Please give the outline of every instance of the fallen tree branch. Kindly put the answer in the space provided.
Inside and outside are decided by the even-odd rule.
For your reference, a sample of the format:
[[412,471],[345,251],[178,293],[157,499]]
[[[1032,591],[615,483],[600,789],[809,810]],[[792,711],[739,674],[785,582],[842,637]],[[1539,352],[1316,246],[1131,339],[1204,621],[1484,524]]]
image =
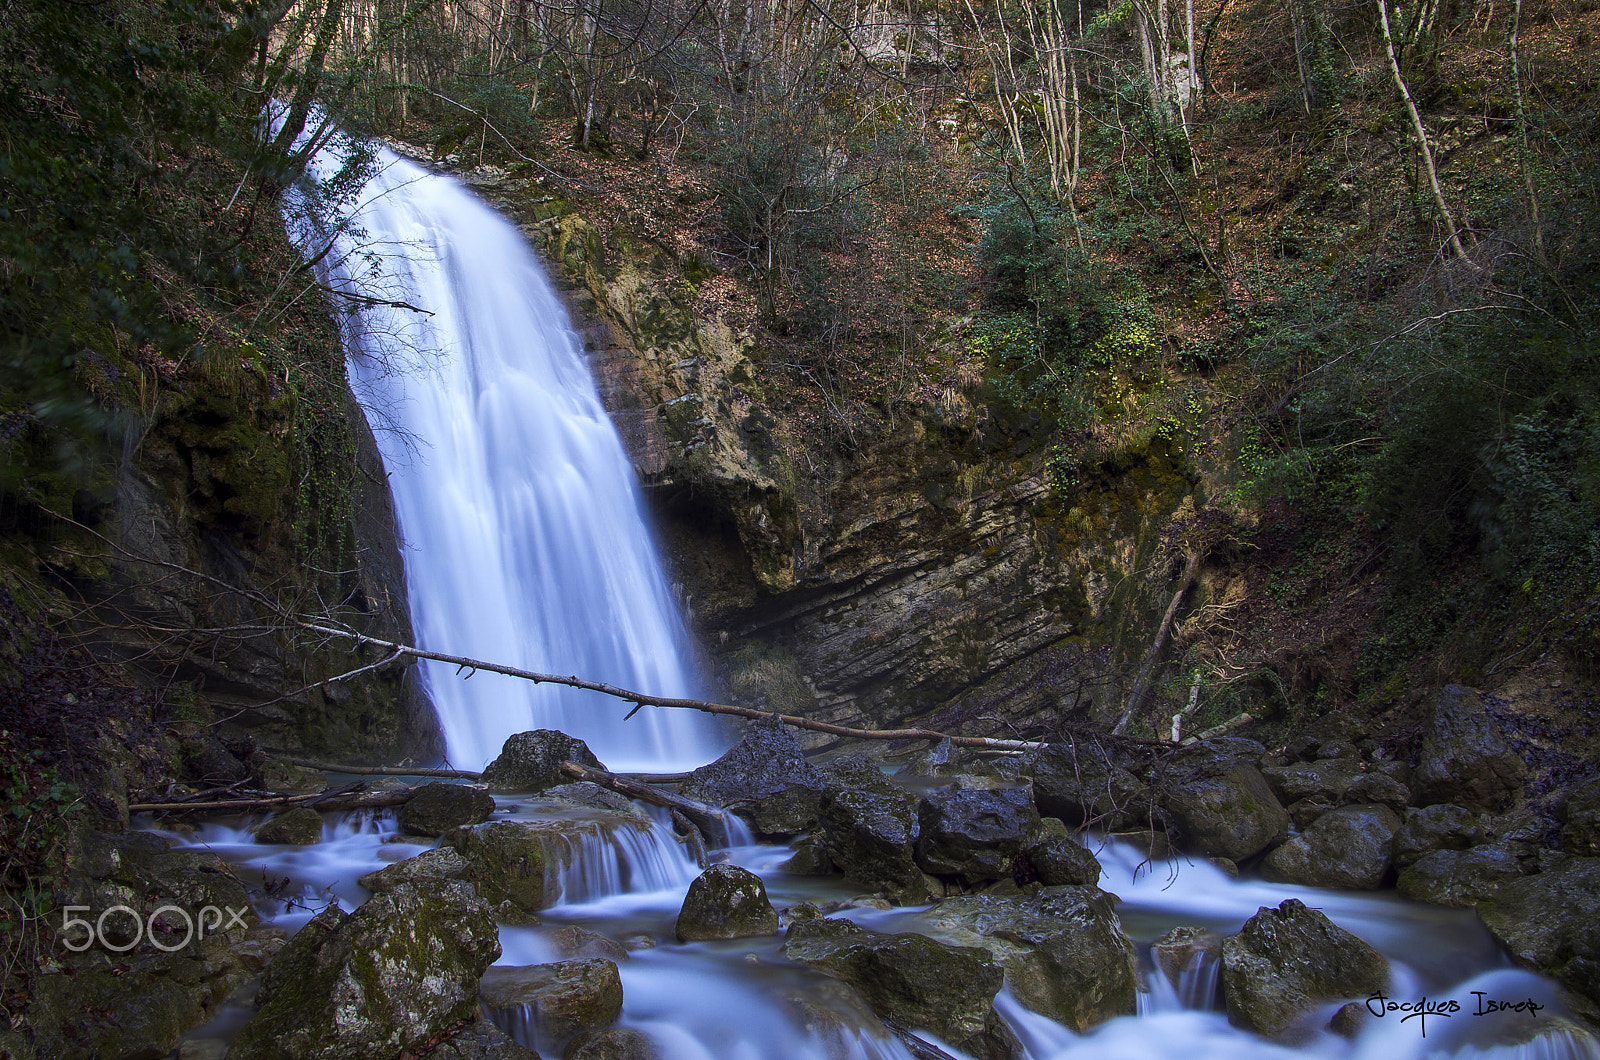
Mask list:
[[1185,738],[1182,742],[1182,746],[1188,746],[1200,741],[1208,740],[1220,736],[1251,722],[1256,719],[1249,713],[1241,713],[1235,717],[1197,734]]
[[477,780],[481,778],[481,773],[464,770],[407,767],[403,766],[386,767],[369,767],[341,765],[287,756],[275,755],[280,760],[293,765],[334,773],[353,775],[410,776]]
[[270,796],[261,798],[207,802],[166,802],[129,804],[129,813],[151,812],[164,813],[215,812],[221,811],[240,812],[252,810],[279,809],[310,804],[320,811],[337,812],[364,809],[392,808],[408,802],[415,793],[410,787],[400,791],[357,791],[348,786],[311,794]]
[[726,844],[730,834],[727,824],[728,810],[656,789],[615,774],[565,761],[560,767],[562,773],[577,780],[591,782],[628,797],[677,812],[694,824],[707,838]]
[[1146,695],[1154,668],[1165,647],[1170,630],[1177,611],[1185,595],[1194,582],[1200,563],[1200,552],[1189,555],[1179,586],[1166,609],[1154,640],[1137,675],[1125,709],[1112,731],[1112,735],[1121,736]]

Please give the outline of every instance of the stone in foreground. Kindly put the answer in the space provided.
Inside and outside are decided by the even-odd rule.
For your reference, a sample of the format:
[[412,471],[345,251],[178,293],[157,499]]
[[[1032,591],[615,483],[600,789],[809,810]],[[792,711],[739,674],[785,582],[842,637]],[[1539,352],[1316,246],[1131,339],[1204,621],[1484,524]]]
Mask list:
[[497,929],[488,907],[467,884],[457,881],[421,881],[399,885],[375,896],[351,915],[330,904],[294,936],[263,973],[256,1014],[243,1026],[228,1055],[235,1060],[345,1060],[350,1057],[393,1057],[412,1047],[443,1036],[450,1027],[476,1017],[478,979],[500,953]]
[[1264,907],[1223,944],[1223,981],[1229,1021],[1236,1026],[1270,1037],[1285,1037],[1299,1029],[1297,1025],[1321,1002],[1367,996],[1385,988],[1389,980],[1388,962],[1374,948],[1297,899],[1287,899],[1276,910]]
[[542,1044],[559,1045],[581,1032],[610,1026],[621,1015],[623,990],[617,965],[608,959],[591,958],[528,966],[496,966],[485,973],[478,986],[479,998],[497,1026],[514,1036],[530,1037]]
[[536,793],[570,781],[558,768],[566,761],[598,769],[606,769],[583,742],[555,730],[534,730],[513,735],[505,741],[500,755],[484,770],[481,781],[491,792]]
[[769,935],[776,933],[779,927],[778,915],[768,899],[764,884],[759,877],[745,869],[727,864],[711,866],[691,883],[677,921],[676,932],[678,939],[683,942]]

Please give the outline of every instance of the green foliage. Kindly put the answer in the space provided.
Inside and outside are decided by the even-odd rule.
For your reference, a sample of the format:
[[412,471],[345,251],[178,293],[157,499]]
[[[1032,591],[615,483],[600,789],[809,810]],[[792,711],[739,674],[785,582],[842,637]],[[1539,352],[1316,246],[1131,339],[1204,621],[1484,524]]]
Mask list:
[[0,885],[8,889],[29,889],[53,865],[74,815],[80,806],[78,790],[35,752],[12,752],[9,746],[0,745],[0,850],[7,852],[0,862]]

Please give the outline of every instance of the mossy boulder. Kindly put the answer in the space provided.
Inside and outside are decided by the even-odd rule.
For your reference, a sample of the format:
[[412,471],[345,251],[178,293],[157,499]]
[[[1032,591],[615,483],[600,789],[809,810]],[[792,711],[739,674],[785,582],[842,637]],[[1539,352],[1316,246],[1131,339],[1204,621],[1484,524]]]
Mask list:
[[491,792],[536,793],[571,780],[560,772],[560,764],[568,761],[598,769],[605,768],[582,741],[555,730],[534,730],[513,735],[506,740],[499,755],[484,771],[480,779]]
[[1574,858],[1551,870],[1507,883],[1492,896],[1477,902],[1479,916],[1517,964],[1557,979],[1575,995],[1572,999],[1580,1013],[1593,1020],[1600,1015],[1600,858]]
[[1490,844],[1467,850],[1434,850],[1400,872],[1397,888],[1402,896],[1412,900],[1453,907],[1470,907],[1496,894],[1505,885],[1523,877],[1520,859],[1513,852],[1498,844]]
[[764,884],[759,876],[745,869],[729,864],[712,865],[691,883],[676,923],[676,936],[682,942],[761,936],[777,933],[779,918],[768,898]]
[[1173,775],[1162,788],[1162,803],[1188,847],[1206,855],[1225,857],[1237,862],[1257,854],[1286,836],[1290,818],[1251,758],[1236,753],[1233,746],[1213,746],[1203,742],[1174,757]]
[[438,847],[361,876],[358,881],[360,885],[375,893],[387,891],[404,883],[415,883],[424,880],[463,879],[468,872],[468,863],[453,847]]
[[[538,1053],[517,1043],[487,1018],[482,1018],[453,1034],[426,1054],[430,1060],[541,1060]],[[178,1060],[188,1060],[184,1056]]]
[[420,786],[411,799],[400,808],[397,817],[401,830],[410,835],[437,837],[456,827],[475,825],[487,821],[495,809],[494,799],[484,790],[466,785],[437,782]]
[[1151,958],[1157,970],[1178,990],[1183,986],[1185,972],[1197,971],[1208,962],[1221,961],[1223,937],[1211,929],[1191,926],[1181,926],[1168,931],[1151,945]]
[[1137,973],[1134,947],[1124,932],[1112,896],[1093,886],[1048,887],[1032,896],[976,896],[947,899],[937,907],[934,928],[948,937],[986,950],[1003,966],[1012,991],[1026,1007],[1081,1032],[1110,1019],[1136,1012]]
[[886,935],[867,932],[845,921],[815,920],[793,924],[783,947],[788,958],[823,969],[856,988],[879,1017],[913,1029],[926,1029],[957,1048],[981,1060],[1010,1060],[1013,1042],[993,1009],[993,1000],[1005,978],[1000,966],[981,948],[945,945],[919,934]]
[[1485,710],[1478,692],[1459,686],[1448,686],[1439,693],[1431,708],[1419,762],[1411,780],[1419,804],[1451,803],[1482,812],[1499,812],[1507,809],[1520,791],[1526,771],[1525,763],[1506,743],[1495,720]]
[[639,1029],[622,1027],[598,1031],[586,1032],[575,1037],[565,1053],[565,1060],[665,1060],[666,1054],[651,1037]]
[[1389,964],[1376,949],[1297,899],[1287,899],[1276,909],[1264,907],[1223,943],[1223,982],[1229,1021],[1235,1025],[1268,1037],[1288,1037],[1321,1002],[1369,995],[1387,987],[1390,976]]
[[617,964],[603,958],[588,958],[528,966],[496,966],[485,973],[478,984],[479,998],[493,1021],[507,1031],[519,1025],[529,1027],[539,1047],[558,1047],[580,1032],[609,1026],[620,1016],[623,1003],[623,989]]
[[467,865],[460,876],[471,882],[499,919],[511,922],[523,920],[559,900],[559,889],[553,868],[559,865],[557,844],[563,842],[560,834],[549,827],[527,822],[490,822],[470,827],[453,829],[442,837],[441,844],[454,850]]
[[1343,807],[1322,815],[1304,832],[1271,851],[1262,862],[1262,873],[1270,881],[1349,890],[1376,889],[1387,881],[1391,868],[1391,844],[1402,823],[1392,810],[1383,805],[1367,804]]
[[1009,878],[1026,837],[1040,819],[1034,805],[1031,783],[991,782],[976,777],[957,777],[951,786],[928,792],[918,806],[919,831],[915,847],[915,861],[925,871],[938,876],[953,876],[973,885]]
[[1466,808],[1450,804],[1438,804],[1423,808],[1413,808],[1407,811],[1401,828],[1395,835],[1392,850],[1395,864],[1402,869],[1435,851],[1455,851],[1466,850],[1482,839],[1484,830],[1479,816]]
[[460,881],[421,881],[378,894],[350,915],[331,904],[304,926],[263,973],[255,1015],[244,1024],[228,1055],[235,1060],[342,1060],[352,1056],[392,1057],[443,1034],[454,1024],[473,1019],[477,1009],[477,980],[500,953],[498,932],[488,905]]
[[266,844],[299,845],[312,845],[320,842],[322,837],[323,819],[319,812],[308,807],[298,807],[276,814],[253,829],[252,833],[258,842]]

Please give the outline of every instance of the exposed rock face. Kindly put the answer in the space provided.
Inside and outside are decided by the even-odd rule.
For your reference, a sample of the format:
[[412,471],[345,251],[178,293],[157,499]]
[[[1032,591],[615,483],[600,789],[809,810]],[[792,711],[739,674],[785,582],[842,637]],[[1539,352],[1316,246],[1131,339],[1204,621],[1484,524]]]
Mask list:
[[1003,966],[1012,990],[1025,1006],[1081,1032],[1114,1017],[1135,1012],[1137,983],[1134,947],[1123,932],[1111,896],[1096,887],[1049,887],[1030,897],[977,896],[947,899],[937,907],[936,927],[969,944],[987,949]]
[[1229,1019],[1235,1025],[1268,1036],[1282,1036],[1319,1002],[1366,995],[1382,989],[1389,983],[1389,963],[1370,945],[1333,924],[1323,913],[1310,909],[1297,899],[1288,899],[1275,910],[1264,907],[1223,944],[1223,981]]
[[788,958],[825,969],[858,989],[877,1015],[915,1029],[925,1029],[981,1060],[1008,1060],[1012,1053],[1011,1042],[993,1009],[993,1000],[1004,980],[1003,972],[983,949],[943,945],[919,934],[882,935],[865,932],[846,921],[814,920],[792,924],[783,951]]
[[825,777],[805,759],[793,730],[772,719],[751,723],[740,742],[714,762],[695,770],[679,791],[686,797],[730,808],[749,821],[754,831],[767,836],[792,836],[816,829]]
[[1467,849],[1480,839],[1483,829],[1478,816],[1465,808],[1451,804],[1438,804],[1423,808],[1413,808],[1407,811],[1403,825],[1394,837],[1393,854],[1395,864],[1403,869],[1433,851],[1457,851]]
[[620,1016],[623,1003],[623,989],[617,965],[608,959],[591,958],[528,966],[495,966],[486,972],[478,984],[478,995],[496,1025],[512,1034],[520,1026],[533,1030],[536,1041],[558,1045],[580,1032],[609,1026]]
[[1249,749],[1220,740],[1195,745],[1173,759],[1173,775],[1164,786],[1162,802],[1188,845],[1199,852],[1241,861],[1285,838],[1290,819],[1259,770],[1245,754],[1260,758],[1259,744]]
[[477,980],[500,953],[497,929],[488,906],[459,881],[424,881],[398,886],[369,900],[351,915],[330,904],[298,933],[263,973],[256,1014],[243,1027],[228,1054],[236,1060],[334,1060],[355,1056],[396,1056],[409,1047],[440,1034],[452,1024],[475,1016]]
[[409,801],[400,808],[397,817],[402,830],[408,834],[436,838],[455,827],[476,825],[489,819],[495,808],[494,800],[487,792],[471,786],[439,782],[422,785]]
[[1552,870],[1511,882],[1478,903],[1479,916],[1518,964],[1556,978],[1574,994],[1577,1009],[1592,1019],[1600,1014],[1600,858],[1576,858]]
[[775,934],[779,927],[779,918],[769,900],[763,883],[759,877],[745,869],[728,864],[712,865],[691,883],[677,921],[676,934],[680,941],[748,937]]
[[1440,692],[1432,707],[1419,763],[1411,781],[1419,804],[1452,803],[1483,812],[1498,812],[1507,808],[1520,790],[1526,766],[1504,741],[1495,722],[1484,709],[1477,692],[1458,686],[1449,686]]
[[1500,844],[1490,844],[1467,850],[1440,849],[1426,854],[1401,871],[1396,887],[1403,897],[1445,906],[1469,907],[1497,893],[1501,887],[1523,876],[1520,859]]
[[453,847],[438,847],[364,875],[357,880],[360,885],[375,893],[390,890],[403,883],[415,883],[425,880],[462,879],[468,874],[468,864]]
[[1262,873],[1267,879],[1279,882],[1342,889],[1374,889],[1386,882],[1391,866],[1391,843],[1402,822],[1387,806],[1368,804],[1343,807],[1321,816],[1304,832],[1271,851],[1262,862]]
[[986,883],[1011,876],[1014,860],[1021,850],[1024,838],[1040,819],[1033,803],[1032,785],[1011,783],[985,784],[973,778],[959,778],[957,784],[927,793],[918,809],[919,832],[915,848],[915,860],[922,869],[935,875],[958,877],[970,884]]
[[605,768],[582,741],[555,730],[534,730],[516,734],[507,739],[500,754],[482,773],[482,783],[494,792],[536,793],[555,786],[567,783],[568,779],[558,770],[561,763],[568,761],[598,769]]
[[1048,886],[1071,885],[1097,885],[1103,870],[1095,855],[1073,838],[1058,818],[1044,818],[1041,823],[1025,840],[1016,864],[1015,877],[1019,883],[1038,882]]
[[322,837],[323,820],[321,814],[309,807],[297,807],[274,815],[265,822],[255,828],[252,833],[258,842],[269,844],[308,845],[319,843]]

